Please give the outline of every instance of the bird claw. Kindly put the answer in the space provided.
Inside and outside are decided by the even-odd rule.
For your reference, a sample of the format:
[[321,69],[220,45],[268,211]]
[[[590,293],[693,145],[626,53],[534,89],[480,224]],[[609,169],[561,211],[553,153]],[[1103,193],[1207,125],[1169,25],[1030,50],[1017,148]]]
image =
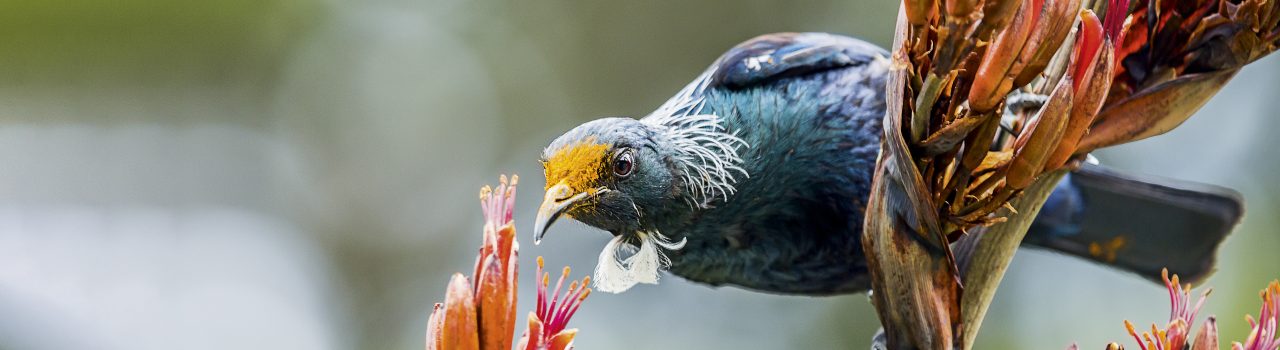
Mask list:
[[1003,112],[1000,124],[1000,128],[1016,138],[1020,132],[1019,128],[1015,128],[1016,121],[1026,119],[1021,116],[1032,114],[1041,109],[1049,100],[1048,95],[1019,91],[1015,91],[1009,95]]
[[872,339],[870,350],[888,350],[887,340],[883,326],[882,328],[878,329]]

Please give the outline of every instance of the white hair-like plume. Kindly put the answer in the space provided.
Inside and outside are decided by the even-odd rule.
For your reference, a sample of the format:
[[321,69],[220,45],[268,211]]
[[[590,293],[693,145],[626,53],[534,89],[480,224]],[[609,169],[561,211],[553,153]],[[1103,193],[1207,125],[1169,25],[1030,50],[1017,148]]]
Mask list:
[[[636,236],[640,241],[638,248],[625,242],[628,236],[622,235],[615,236],[605,247],[599,257],[593,280],[595,289],[611,293],[621,293],[639,283],[656,284],[659,278],[659,270],[667,268],[670,263],[664,252],[659,249],[674,250],[682,249],[686,242],[686,238],[676,242],[672,242],[662,234],[656,232],[637,232]],[[631,254],[624,258],[619,257],[625,254]]]
[[[742,160],[737,151],[738,147],[749,147],[746,142],[724,127],[719,116],[702,113],[705,91],[714,73],[714,66],[641,121],[664,133],[664,139],[676,153],[673,158],[680,168],[680,175],[689,193],[689,204],[698,207],[708,207],[717,197],[727,201],[735,191],[736,176],[749,176],[740,164]],[[639,283],[657,284],[660,270],[666,269],[671,264],[664,251],[684,248],[687,238],[675,243],[657,231],[641,231],[634,234],[639,246],[629,243],[630,235],[617,235],[606,245],[600,255],[594,278],[595,289],[619,294]]]
[[726,201],[735,190],[736,176],[749,176],[739,164],[743,161],[738,154],[738,147],[749,147],[745,141],[725,129],[719,116],[701,113],[704,105],[704,92],[714,73],[713,67],[706,72],[641,121],[653,126],[665,133],[666,139],[677,153],[674,158],[680,165],[683,180],[690,194],[690,204],[704,208],[718,197]]

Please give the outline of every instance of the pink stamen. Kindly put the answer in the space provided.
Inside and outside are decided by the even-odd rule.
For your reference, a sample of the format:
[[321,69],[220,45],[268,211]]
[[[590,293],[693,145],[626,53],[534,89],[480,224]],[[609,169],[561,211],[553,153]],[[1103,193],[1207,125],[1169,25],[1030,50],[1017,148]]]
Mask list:
[[1192,321],[1197,317],[1198,313],[1210,294],[1213,290],[1211,287],[1202,293],[1201,296],[1192,310],[1189,316],[1185,321],[1190,326]]
[[1242,348],[1248,350],[1274,350],[1280,347],[1280,335],[1277,335],[1277,319],[1280,315],[1280,282],[1273,281],[1261,293],[1263,303],[1257,320],[1246,314],[1246,320],[1252,329],[1249,336]]
[[[543,270],[540,257],[537,274],[541,277],[541,282],[538,286],[537,295],[538,299],[535,314],[543,324],[543,335],[548,339],[564,330],[572,317],[589,294],[589,277],[579,281],[575,280],[570,282],[566,291],[564,283],[569,275],[569,268],[565,268],[554,289],[549,291],[549,285],[550,274]],[[565,292],[562,297],[561,291]]]
[[1150,350],[1144,343],[1142,338],[1138,335],[1134,328],[1133,324],[1126,319],[1124,322],[1126,328],[1129,333],[1135,340],[1138,344],[1141,350]]
[[571,301],[571,297],[578,288],[577,281],[571,282],[568,290],[564,298],[560,300],[559,307],[555,309],[550,317],[550,323],[554,329],[558,331],[563,329],[564,323],[562,319],[565,314],[568,310]]
[[578,289],[572,289],[565,297],[565,301],[564,306],[555,318],[555,322],[558,323],[561,329],[566,326],[568,321],[577,310],[588,295],[590,291],[587,287],[591,278],[588,277],[583,279],[581,284]]
[[551,298],[550,299],[549,313],[544,315],[540,315],[540,318],[545,322],[550,320],[551,313],[553,313],[557,306],[559,302],[560,294],[561,288],[562,290],[564,280],[568,273],[568,267],[566,267],[561,276],[558,280],[555,288]]
[[514,217],[515,199],[517,191],[516,191],[518,180],[518,176],[512,175],[511,181],[509,189],[506,204],[506,208],[503,210],[506,212],[505,219],[508,222],[512,222]]

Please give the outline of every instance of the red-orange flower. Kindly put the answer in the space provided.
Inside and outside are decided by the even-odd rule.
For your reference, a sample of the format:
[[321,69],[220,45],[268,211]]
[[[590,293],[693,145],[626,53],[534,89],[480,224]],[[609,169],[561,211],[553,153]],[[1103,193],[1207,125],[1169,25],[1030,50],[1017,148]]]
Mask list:
[[1280,281],[1273,281],[1260,293],[1263,301],[1258,320],[1254,320],[1251,316],[1246,315],[1246,319],[1252,328],[1244,344],[1235,341],[1232,346],[1232,350],[1275,350],[1280,348],[1280,334],[1277,334],[1277,325],[1280,314]]
[[[518,177],[512,176],[509,182],[504,175],[496,189],[486,187],[481,190],[480,197],[484,220],[483,237],[474,269],[474,281],[459,273],[453,275],[447,290],[445,302],[435,304],[427,329],[426,349],[497,350],[511,349],[517,302],[518,248],[513,221],[514,201]],[[574,298],[570,303],[569,296],[560,308],[553,303],[545,309],[558,311],[543,315],[546,290],[545,276],[542,272],[542,258],[538,258],[538,275],[545,281],[539,284],[538,313],[531,316],[530,329],[525,334],[551,334],[544,342],[541,336],[537,344],[563,345],[559,347],[545,346],[527,349],[569,350],[575,330],[564,331],[565,325],[589,292],[585,280],[580,289],[575,281],[569,289]],[[527,348],[522,339],[520,349]],[[536,331],[534,321],[538,321]]]
[[[1162,273],[1170,298],[1170,304],[1171,310],[1169,323],[1166,329],[1159,329],[1154,323],[1151,327],[1151,331],[1142,333],[1140,338],[1133,325],[1127,319],[1124,323],[1129,333],[1138,343],[1142,350],[1181,350],[1187,348],[1190,331],[1198,312],[1212,289],[1206,289],[1193,307],[1190,295],[1191,285],[1179,285],[1179,277],[1175,274],[1171,279],[1166,268]],[[1217,349],[1216,323],[1214,317],[1209,317],[1191,347],[1192,350],[1202,350]]]
[[543,260],[539,256],[537,276],[541,276],[541,281],[538,286],[536,311],[530,313],[528,320],[529,324],[516,348],[522,350],[565,350],[573,348],[572,342],[577,333],[577,329],[566,329],[567,323],[590,293],[591,289],[587,287],[590,281],[590,277],[585,277],[580,281],[571,281],[565,294],[562,298],[560,293],[571,269],[565,267],[561,276],[557,281],[555,289],[548,293],[550,274],[543,271]]
[[[1169,292],[1171,308],[1170,320],[1167,328],[1161,329],[1153,324],[1150,331],[1139,334],[1127,319],[1124,323],[1129,333],[1138,343],[1141,350],[1218,350],[1218,335],[1214,316],[1209,317],[1192,342],[1189,332],[1197,314],[1211,290],[1206,290],[1196,304],[1192,307],[1189,284],[1184,288],[1179,282],[1178,276],[1169,277],[1166,269],[1162,274]],[[1244,343],[1232,342],[1231,350],[1280,350],[1280,337],[1277,333],[1277,320],[1280,316],[1280,281],[1273,281],[1260,293],[1263,303],[1257,320],[1246,314],[1246,320],[1252,328]],[[1112,343],[1107,346],[1107,350],[1124,350],[1118,343]],[[1073,345],[1070,349],[1077,348]]]

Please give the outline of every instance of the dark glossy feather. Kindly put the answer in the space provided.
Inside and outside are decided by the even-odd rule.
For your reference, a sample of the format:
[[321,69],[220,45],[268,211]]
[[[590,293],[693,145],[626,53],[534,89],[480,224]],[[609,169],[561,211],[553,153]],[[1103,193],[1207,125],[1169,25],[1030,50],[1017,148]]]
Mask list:
[[[735,132],[750,146],[740,151],[748,177],[735,184],[738,192],[723,202],[717,202],[686,215],[667,215],[653,223],[660,231],[689,241],[683,249],[670,252],[672,272],[691,280],[714,285],[726,284],[775,293],[818,295],[860,292],[870,287],[860,242],[863,215],[882,133],[881,123],[885,109],[885,84],[890,64],[887,51],[857,39],[820,33],[782,33],[758,37],[732,48],[677,99],[703,98],[701,113],[720,115],[727,130]],[[1125,215],[1110,215],[1105,221],[1092,206],[1109,211],[1159,211],[1182,202],[1150,200],[1149,196],[1162,191],[1148,191],[1126,196],[1104,196],[1097,190],[1117,185],[1132,186],[1132,182],[1105,182],[1112,177],[1089,173],[1073,182],[1060,186],[1036,223],[1028,241],[1063,252],[1092,259],[1154,278],[1152,267],[1176,265],[1175,272],[1205,274],[1212,265],[1213,251],[1239,218],[1238,210],[1188,219],[1188,230],[1176,239],[1196,247],[1195,254],[1175,256],[1178,247],[1162,243],[1155,252],[1135,246],[1119,247],[1120,258],[1108,259],[1088,250],[1088,242],[1108,242],[1121,232],[1098,229],[1097,225],[1120,225],[1113,221]],[[1164,231],[1141,230],[1124,232],[1137,242],[1158,239]],[[1237,200],[1208,201],[1198,209],[1212,211],[1239,205]]]

